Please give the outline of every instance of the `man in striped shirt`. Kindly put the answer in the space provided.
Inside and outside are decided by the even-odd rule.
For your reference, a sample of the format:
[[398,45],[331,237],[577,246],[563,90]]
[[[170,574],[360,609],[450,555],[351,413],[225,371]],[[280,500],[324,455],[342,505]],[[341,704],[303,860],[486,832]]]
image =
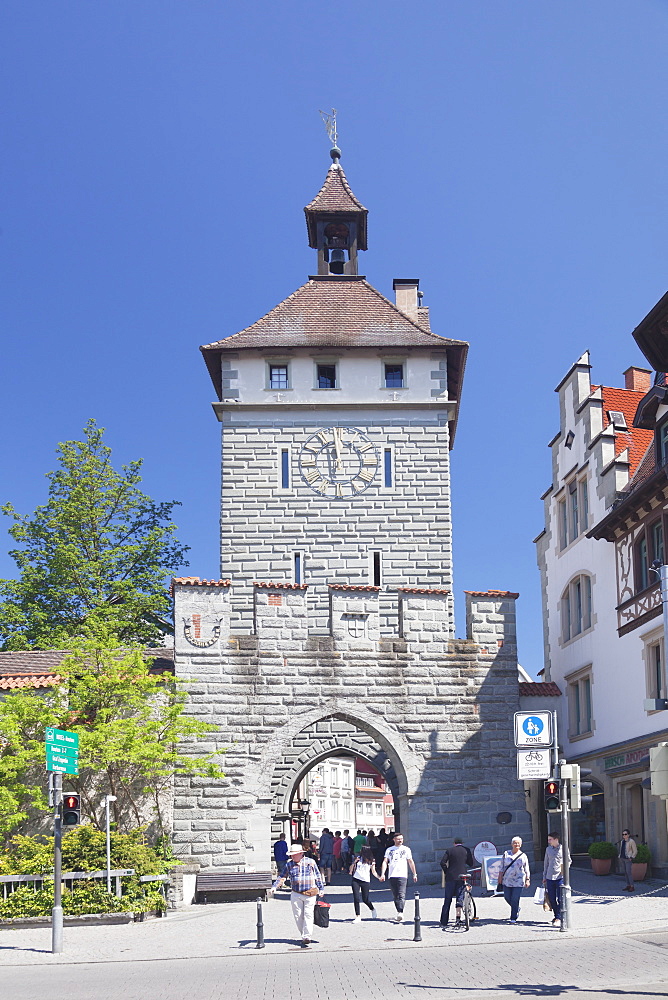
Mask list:
[[302,947],[308,947],[311,942],[313,931],[314,912],[316,896],[324,894],[325,887],[322,876],[316,862],[306,857],[301,844],[292,844],[288,852],[289,858],[281,875],[272,886],[272,892],[281,887],[286,879],[290,879],[292,912],[301,938]]

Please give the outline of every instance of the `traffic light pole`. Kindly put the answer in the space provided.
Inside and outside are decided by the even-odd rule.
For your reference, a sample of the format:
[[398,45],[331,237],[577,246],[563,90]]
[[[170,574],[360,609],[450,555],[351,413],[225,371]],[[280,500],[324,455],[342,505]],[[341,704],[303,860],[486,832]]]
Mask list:
[[[560,799],[562,823],[563,883],[561,894],[561,905],[562,915],[560,931],[565,933],[570,927],[571,890],[570,883],[570,815],[568,798],[570,782],[563,779],[560,783]],[[562,760],[559,764],[565,764],[566,760]]]
[[52,911],[52,953],[58,954],[63,952],[63,931],[62,888],[62,774],[55,772],[53,780],[54,808],[54,905]]

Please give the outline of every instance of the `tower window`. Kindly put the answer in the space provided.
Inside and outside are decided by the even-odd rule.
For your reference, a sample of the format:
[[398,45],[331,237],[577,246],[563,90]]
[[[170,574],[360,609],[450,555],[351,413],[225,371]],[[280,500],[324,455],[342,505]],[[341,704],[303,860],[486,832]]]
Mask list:
[[290,485],[290,474],[289,451],[287,448],[281,450],[281,487],[284,489],[289,489]]
[[389,447],[384,450],[384,487],[391,487],[393,484],[392,455],[392,451]]
[[372,554],[372,586],[381,586],[381,551],[374,551]]
[[301,552],[295,552],[293,556],[293,583],[300,585],[303,583],[303,557]]
[[317,364],[317,388],[322,389],[337,389],[337,380],[336,365],[326,364]]
[[402,388],[404,385],[404,381],[403,364],[385,364],[385,388]]
[[269,388],[274,389],[289,389],[288,368],[288,364],[269,364]]

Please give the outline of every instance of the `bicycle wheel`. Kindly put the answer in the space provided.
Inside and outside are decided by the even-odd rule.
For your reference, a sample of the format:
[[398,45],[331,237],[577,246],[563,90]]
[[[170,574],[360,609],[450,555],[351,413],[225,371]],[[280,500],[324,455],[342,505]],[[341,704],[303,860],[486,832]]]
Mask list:
[[469,931],[472,918],[472,899],[470,893],[467,891],[465,895],[464,904],[464,918],[465,930]]

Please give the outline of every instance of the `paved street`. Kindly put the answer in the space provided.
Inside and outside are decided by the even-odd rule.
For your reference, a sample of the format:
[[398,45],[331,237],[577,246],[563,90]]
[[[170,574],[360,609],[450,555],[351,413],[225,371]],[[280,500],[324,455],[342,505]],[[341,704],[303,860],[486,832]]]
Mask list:
[[330,929],[317,931],[315,945],[306,952],[297,947],[287,898],[276,899],[264,907],[267,948],[255,950],[255,905],[246,903],[196,907],[139,925],[65,928],[65,954],[52,957],[48,928],[0,931],[1,996],[19,1000],[88,1000],[92,997],[129,1000],[181,997],[202,1000],[270,1000],[274,998],[325,998],[329,1000],[366,1000],[427,997],[497,998],[528,996],[664,996],[668,994],[668,887],[651,884],[659,892],[630,898],[619,891],[622,883],[615,878],[595,879],[587,873],[575,873],[575,930],[566,936],[550,926],[548,916],[527,897],[521,913],[525,921],[516,927],[503,924],[508,908],[501,899],[479,899],[480,922],[468,934],[437,929],[440,893],[434,886],[424,889],[422,943],[413,942],[413,923],[398,925],[389,921],[393,909],[386,890],[378,886],[374,897],[382,919],[353,926],[349,889],[343,885],[331,888],[332,916]]

